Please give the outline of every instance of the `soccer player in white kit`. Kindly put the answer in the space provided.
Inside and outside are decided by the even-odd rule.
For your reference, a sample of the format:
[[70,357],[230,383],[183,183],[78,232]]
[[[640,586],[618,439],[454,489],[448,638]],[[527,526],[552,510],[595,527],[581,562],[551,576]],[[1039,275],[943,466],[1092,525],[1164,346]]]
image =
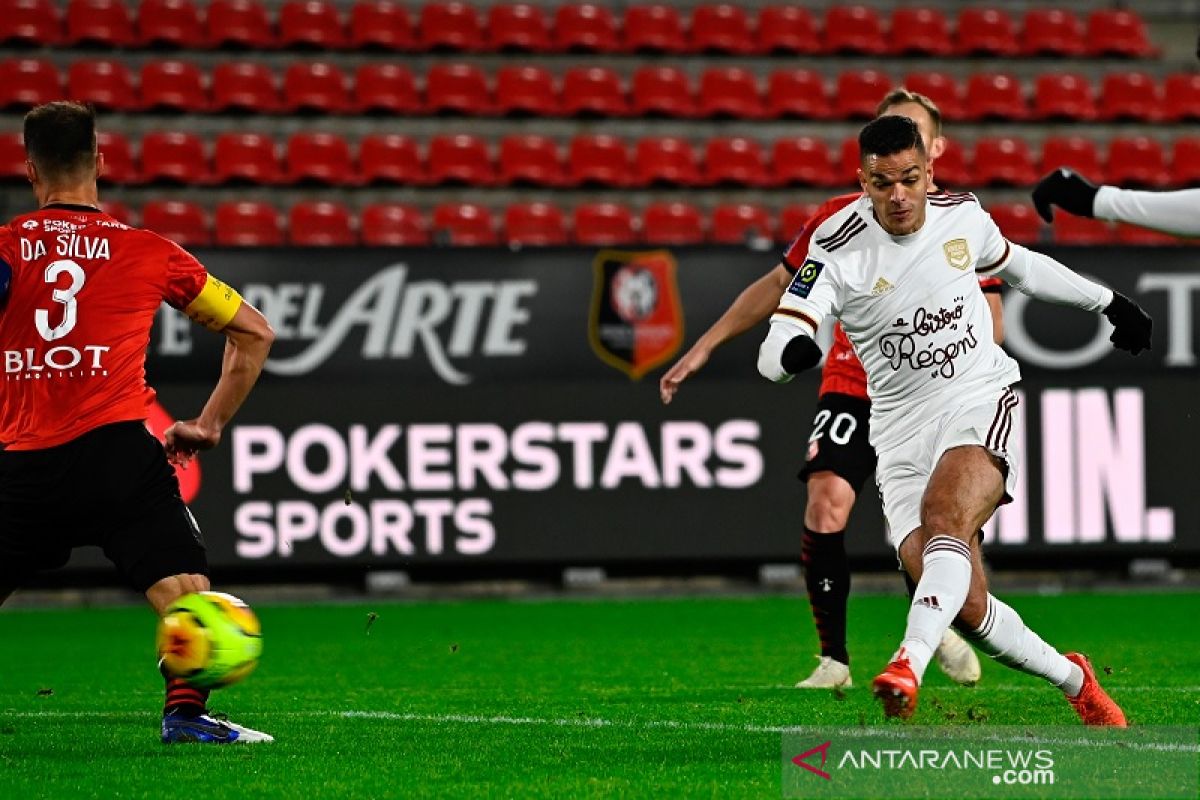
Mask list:
[[970,193],[926,197],[931,174],[917,126],[906,117],[884,116],[868,124],[861,133],[859,180],[865,195],[828,219],[814,233],[809,253],[782,298],[760,350],[758,368],[765,377],[779,383],[818,363],[821,351],[812,338],[827,315],[838,317],[866,370],[871,401],[871,442],[879,457],[877,475],[892,545],[917,586],[900,647],[872,686],[887,715],[907,717],[915,710],[920,681],[944,632],[952,623],[982,650],[1004,664],[1045,679],[1061,689],[1085,724],[1125,726],[1125,715],[1100,686],[1085,655],[1059,653],[1028,628],[1013,609],[989,594],[976,531],[1011,494],[1020,462],[1009,437],[1018,403],[1011,386],[1021,378],[1018,365],[991,340],[991,318],[976,276],[994,274],[1027,295],[1103,314],[1114,324],[1113,345],[1136,354],[1150,346],[1151,319],[1126,297],[1077,275],[1050,258],[1009,242]]

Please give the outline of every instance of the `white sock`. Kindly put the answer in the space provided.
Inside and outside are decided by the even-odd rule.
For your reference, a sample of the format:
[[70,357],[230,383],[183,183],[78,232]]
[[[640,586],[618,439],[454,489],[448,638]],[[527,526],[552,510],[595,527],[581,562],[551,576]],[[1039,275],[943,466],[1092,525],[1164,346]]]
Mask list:
[[984,621],[969,638],[985,653],[1002,664],[1045,679],[1061,689],[1070,697],[1076,697],[1081,692],[1084,676],[1081,668],[1067,659],[1028,628],[1015,610],[989,594]]
[[970,547],[961,540],[940,534],[929,540],[923,552],[923,574],[917,585],[908,616],[905,634],[900,650],[892,657],[906,657],[919,683],[943,636],[961,609],[969,590],[971,573]]

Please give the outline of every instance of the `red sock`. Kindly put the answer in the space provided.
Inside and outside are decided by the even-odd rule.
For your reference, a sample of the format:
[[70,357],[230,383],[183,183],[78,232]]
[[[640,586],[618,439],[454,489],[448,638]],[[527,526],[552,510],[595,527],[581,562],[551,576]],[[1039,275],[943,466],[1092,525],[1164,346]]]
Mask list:
[[175,678],[168,678],[166,684],[166,698],[164,708],[164,714],[175,712],[184,716],[197,716],[206,713],[206,704],[209,694],[208,690],[201,690],[191,686],[181,679]]

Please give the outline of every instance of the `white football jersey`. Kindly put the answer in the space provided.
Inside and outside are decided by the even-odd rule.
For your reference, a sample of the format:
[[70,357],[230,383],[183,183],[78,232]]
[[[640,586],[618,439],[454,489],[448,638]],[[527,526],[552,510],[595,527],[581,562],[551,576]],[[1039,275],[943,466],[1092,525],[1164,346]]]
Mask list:
[[811,335],[828,314],[839,318],[865,369],[872,406],[872,443],[879,447],[911,430],[912,422],[933,411],[1020,380],[1019,365],[993,342],[991,314],[976,274],[1001,269],[1010,258],[1011,248],[990,216],[971,193],[929,193],[923,228],[907,236],[891,236],[875,220],[869,198],[865,195],[830,217],[813,234],[808,255],[784,294],[772,319],[798,323]]

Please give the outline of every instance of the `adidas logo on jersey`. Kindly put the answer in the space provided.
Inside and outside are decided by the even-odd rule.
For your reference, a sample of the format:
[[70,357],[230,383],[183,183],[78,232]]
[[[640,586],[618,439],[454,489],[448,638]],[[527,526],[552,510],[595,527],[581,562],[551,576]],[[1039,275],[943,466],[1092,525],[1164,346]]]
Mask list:
[[892,289],[894,285],[882,277],[877,280],[872,288],[871,293],[872,296],[880,296],[886,293]]
[[941,609],[940,605],[936,596],[930,595],[921,598],[915,601],[915,605],[921,605],[931,609],[940,611]]

